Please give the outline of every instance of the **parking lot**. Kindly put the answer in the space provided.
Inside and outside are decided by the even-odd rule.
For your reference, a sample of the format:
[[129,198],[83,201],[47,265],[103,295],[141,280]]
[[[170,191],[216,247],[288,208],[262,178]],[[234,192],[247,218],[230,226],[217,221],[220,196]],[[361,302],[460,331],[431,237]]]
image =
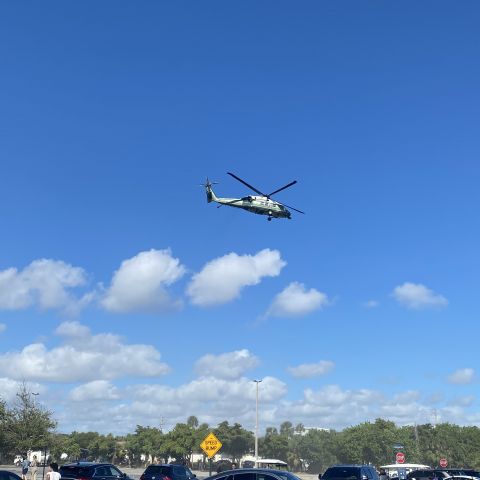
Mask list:
[[[135,480],[138,480],[145,469],[141,467],[137,468],[119,467],[121,471],[126,473],[130,477]],[[21,476],[21,468],[14,465],[0,465],[0,470],[8,470],[16,473]],[[303,480],[318,480],[318,476],[314,474],[302,473],[294,473]],[[208,477],[208,471],[202,471],[192,470],[197,476],[199,480],[202,480]],[[39,467],[37,475],[37,480],[42,480],[42,467]],[[48,468],[45,469],[45,475],[48,470]],[[214,470],[212,473],[213,474],[217,473]],[[27,480],[31,479],[27,475]]]

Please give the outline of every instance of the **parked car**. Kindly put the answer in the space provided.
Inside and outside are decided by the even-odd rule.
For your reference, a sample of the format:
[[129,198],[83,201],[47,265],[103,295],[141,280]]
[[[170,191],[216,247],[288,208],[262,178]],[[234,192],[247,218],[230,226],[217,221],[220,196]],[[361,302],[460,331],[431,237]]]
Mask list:
[[447,477],[447,479],[445,480],[478,480],[480,476],[476,475],[452,475],[451,477]]
[[215,472],[220,473],[232,469],[232,463],[230,460],[226,459],[222,459],[222,460],[217,461],[214,466]]
[[261,468],[243,468],[239,469],[236,469],[224,471],[218,474],[206,478],[205,480],[300,480],[297,476],[290,472],[282,470],[278,470]]
[[472,472],[472,470],[466,470],[459,468],[449,468],[445,469],[421,469],[412,471],[407,474],[407,480],[427,480],[435,478],[440,479],[440,480],[446,478],[453,476],[463,475],[476,476],[465,472]]
[[320,480],[379,480],[378,472],[370,465],[334,465],[326,470],[323,475],[319,475]]
[[59,470],[62,480],[132,480],[124,473],[120,471],[117,467],[112,464],[108,463],[82,462],[72,463],[61,466]]
[[16,473],[5,470],[0,470],[0,480],[21,480],[21,477],[16,474]]
[[141,475],[140,480],[191,480],[196,478],[196,475],[192,473],[190,469],[184,465],[168,464],[154,464],[147,467],[143,474]]

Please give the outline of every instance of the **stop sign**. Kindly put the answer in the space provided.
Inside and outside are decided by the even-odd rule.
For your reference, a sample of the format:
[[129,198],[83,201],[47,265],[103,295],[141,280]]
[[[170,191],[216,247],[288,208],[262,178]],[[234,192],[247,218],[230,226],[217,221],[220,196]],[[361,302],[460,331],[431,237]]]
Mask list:
[[440,467],[442,468],[446,468],[448,466],[448,462],[446,458],[441,458],[439,462]]
[[405,454],[402,452],[397,452],[396,455],[396,463],[403,464],[405,461]]

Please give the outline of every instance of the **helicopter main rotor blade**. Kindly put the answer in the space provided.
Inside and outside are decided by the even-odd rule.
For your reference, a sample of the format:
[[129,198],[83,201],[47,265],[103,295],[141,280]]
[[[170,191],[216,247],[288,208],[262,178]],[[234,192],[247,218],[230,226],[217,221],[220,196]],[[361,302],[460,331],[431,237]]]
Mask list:
[[266,195],[257,189],[240,178],[234,174],[230,172],[227,172],[228,174],[246,186],[255,192],[262,196],[268,197]]
[[305,214],[305,212],[299,210],[282,202],[276,202],[279,203],[284,206],[297,212],[303,214]]
[[269,198],[275,194],[283,190],[288,188],[297,183],[296,179],[288,184],[282,187],[267,195],[268,199]]

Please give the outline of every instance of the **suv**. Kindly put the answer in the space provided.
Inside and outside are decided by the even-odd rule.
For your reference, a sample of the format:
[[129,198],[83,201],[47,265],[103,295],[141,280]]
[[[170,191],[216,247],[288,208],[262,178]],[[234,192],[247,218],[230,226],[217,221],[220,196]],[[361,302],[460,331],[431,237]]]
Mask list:
[[445,469],[427,469],[413,470],[407,474],[407,480],[427,480],[436,478],[440,480],[451,476],[458,475],[471,475],[465,472],[474,472],[470,470],[450,468]]
[[320,480],[379,480],[379,478],[375,468],[369,465],[335,465],[327,469],[323,475],[319,475]]
[[154,464],[147,467],[143,474],[141,475],[140,480],[191,480],[196,478],[196,475],[192,473],[190,469],[184,465],[166,464]]
[[126,474],[121,472],[117,467],[109,463],[79,462],[76,463],[66,464],[60,467],[59,472],[63,480],[131,480]]

